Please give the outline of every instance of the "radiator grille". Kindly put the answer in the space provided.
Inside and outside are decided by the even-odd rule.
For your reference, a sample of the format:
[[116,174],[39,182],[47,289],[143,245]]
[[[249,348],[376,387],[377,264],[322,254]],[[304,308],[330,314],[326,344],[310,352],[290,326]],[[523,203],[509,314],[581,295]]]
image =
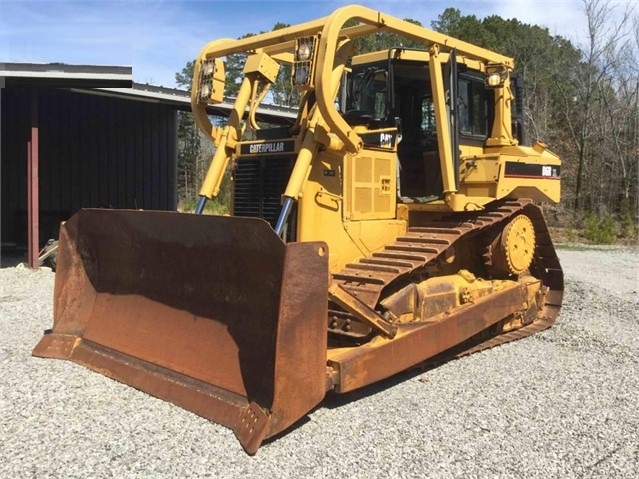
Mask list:
[[[295,158],[291,157],[253,157],[246,159],[239,159],[236,164],[234,175],[234,192],[233,203],[235,216],[243,216],[258,217],[267,221],[274,227],[279,215],[281,207],[281,196],[285,190],[291,173]],[[292,212],[289,218],[289,240],[291,231],[295,231],[292,227],[295,212]]]

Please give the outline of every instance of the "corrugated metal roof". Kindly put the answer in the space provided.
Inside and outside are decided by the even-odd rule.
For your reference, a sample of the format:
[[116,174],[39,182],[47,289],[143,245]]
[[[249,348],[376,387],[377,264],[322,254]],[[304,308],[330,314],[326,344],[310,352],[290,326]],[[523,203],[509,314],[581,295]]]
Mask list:
[[[32,86],[68,88],[74,91],[170,105],[180,110],[190,111],[190,92],[183,90],[132,82],[132,68],[127,66],[74,65],[61,63],[38,64],[34,63],[0,63],[0,87],[7,86],[11,87]],[[282,124],[292,124],[297,116],[297,109],[261,104],[257,111],[258,120]],[[233,106],[234,98],[225,98],[222,103],[210,106],[208,110],[211,115],[228,116]]]
[[0,63],[0,86],[19,86],[38,85],[56,87],[77,87],[86,88],[109,87],[130,87],[132,83],[132,67],[124,66],[73,65],[61,63],[38,64],[34,63]]
[[[134,82],[131,88],[101,88],[97,89],[100,93],[129,98],[175,105],[179,109],[190,110],[191,106],[190,92],[183,90],[136,83]],[[275,105],[263,104],[258,107],[257,114],[258,118],[273,117],[281,119],[294,121],[297,116],[297,109],[293,108],[281,107]],[[234,98],[226,97],[222,103],[214,105],[210,105],[208,109],[211,114],[229,113],[234,104]]]

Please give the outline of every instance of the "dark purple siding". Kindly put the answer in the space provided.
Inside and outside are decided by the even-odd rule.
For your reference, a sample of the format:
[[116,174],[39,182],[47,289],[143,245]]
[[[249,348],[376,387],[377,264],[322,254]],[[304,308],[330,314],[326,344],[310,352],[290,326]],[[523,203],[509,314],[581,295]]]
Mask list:
[[[173,210],[176,206],[176,187],[177,131],[175,110],[169,106],[148,102],[128,100],[66,90],[40,89],[39,94],[39,124],[40,152],[39,159],[40,237],[41,243],[56,235],[59,221],[65,219],[82,207],[104,207]],[[0,193],[2,242],[24,244],[26,240],[27,180],[27,142],[29,138],[29,122],[30,94],[28,88],[1,88],[1,176]]]

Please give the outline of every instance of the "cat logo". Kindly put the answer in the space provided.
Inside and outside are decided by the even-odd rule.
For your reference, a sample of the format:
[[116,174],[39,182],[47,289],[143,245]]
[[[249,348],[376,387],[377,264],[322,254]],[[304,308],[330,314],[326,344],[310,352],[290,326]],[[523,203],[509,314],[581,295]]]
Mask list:
[[393,144],[393,136],[395,135],[388,133],[381,133],[380,136],[380,147],[385,148],[392,148]]
[[249,150],[250,154],[259,153],[269,153],[284,152],[284,142],[278,142],[275,143],[251,144]]

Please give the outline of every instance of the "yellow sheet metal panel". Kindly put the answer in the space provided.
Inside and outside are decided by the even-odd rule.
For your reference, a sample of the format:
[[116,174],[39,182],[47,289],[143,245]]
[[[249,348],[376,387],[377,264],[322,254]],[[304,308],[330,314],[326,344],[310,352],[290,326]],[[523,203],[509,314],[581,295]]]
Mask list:
[[259,73],[267,79],[271,83],[275,82],[279,69],[279,64],[268,55],[264,53],[250,55],[247,59],[243,69],[243,74]]
[[358,155],[350,157],[346,162],[346,178],[345,186],[349,192],[346,196],[349,200],[349,220],[356,220],[394,218],[396,205],[396,180],[395,167],[397,159],[395,151],[370,150],[364,149]]
[[500,162],[499,156],[490,155],[492,156],[465,158],[462,159],[460,169],[460,180],[463,186],[464,185],[479,183],[495,183],[499,180]]

